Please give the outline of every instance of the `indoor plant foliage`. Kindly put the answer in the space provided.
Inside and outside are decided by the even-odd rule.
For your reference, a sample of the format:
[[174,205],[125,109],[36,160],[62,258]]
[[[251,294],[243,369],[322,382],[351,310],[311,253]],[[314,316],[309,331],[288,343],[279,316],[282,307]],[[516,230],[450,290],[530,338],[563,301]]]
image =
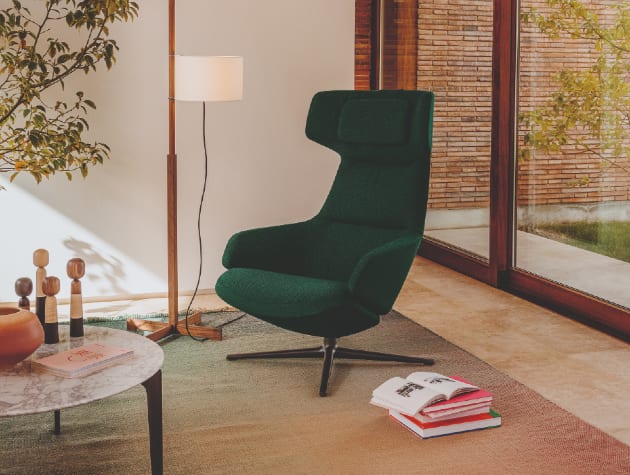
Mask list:
[[[0,172],[11,172],[11,181],[20,172],[29,172],[37,182],[59,171],[64,172],[70,180],[76,170],[85,178],[89,166],[102,162],[109,157],[109,148],[105,143],[85,141],[84,136],[89,127],[86,118],[89,109],[95,109],[95,104],[80,91],[65,91],[64,96],[72,97],[68,102],[50,98],[60,96],[59,90],[64,89],[64,81],[71,75],[80,71],[86,74],[96,70],[97,64],[103,62],[109,70],[113,64],[118,46],[110,37],[109,26],[114,23],[131,21],[139,15],[137,2],[125,0],[48,0],[44,2],[30,2],[29,8],[17,0],[12,0],[12,6],[0,10]],[[80,38],[71,44],[64,40],[64,32],[70,37]]]

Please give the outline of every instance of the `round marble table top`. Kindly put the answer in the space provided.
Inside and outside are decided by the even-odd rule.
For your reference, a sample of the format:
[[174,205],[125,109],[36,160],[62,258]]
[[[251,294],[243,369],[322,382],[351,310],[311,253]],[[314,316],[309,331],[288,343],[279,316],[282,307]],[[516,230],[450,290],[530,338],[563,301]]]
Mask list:
[[[0,370],[0,417],[53,411],[79,405],[114,395],[142,383],[155,374],[162,367],[164,356],[162,348],[154,342],[137,334],[130,332],[86,325],[84,329],[85,337],[69,338],[69,325],[59,325],[60,342],[56,344],[44,344],[30,357],[9,369]],[[132,349],[134,353],[132,357],[84,377],[72,378],[63,378],[44,372],[31,370],[31,360],[93,342],[97,342],[128,349]]]

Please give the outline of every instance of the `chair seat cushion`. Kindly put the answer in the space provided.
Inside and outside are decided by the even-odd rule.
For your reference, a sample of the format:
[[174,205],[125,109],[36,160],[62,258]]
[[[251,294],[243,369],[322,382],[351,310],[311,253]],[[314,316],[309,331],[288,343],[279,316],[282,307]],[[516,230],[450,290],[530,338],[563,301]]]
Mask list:
[[315,315],[341,305],[348,301],[350,294],[346,283],[330,280],[295,275],[250,268],[232,268],[221,275],[216,284],[216,291],[225,301],[243,311],[258,317],[287,318]]

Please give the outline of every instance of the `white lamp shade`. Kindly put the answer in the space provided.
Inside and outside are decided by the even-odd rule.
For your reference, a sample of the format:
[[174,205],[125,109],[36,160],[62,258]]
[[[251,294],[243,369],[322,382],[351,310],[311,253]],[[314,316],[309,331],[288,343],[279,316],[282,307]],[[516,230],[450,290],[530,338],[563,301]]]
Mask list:
[[243,58],[236,56],[187,56],[175,55],[175,99],[182,101],[234,101],[242,99],[243,87]]

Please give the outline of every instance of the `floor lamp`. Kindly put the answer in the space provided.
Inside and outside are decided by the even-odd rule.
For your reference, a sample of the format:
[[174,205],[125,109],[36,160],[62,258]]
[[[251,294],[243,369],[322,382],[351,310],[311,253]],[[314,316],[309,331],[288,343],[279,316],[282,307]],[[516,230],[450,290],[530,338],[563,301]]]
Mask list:
[[[186,317],[185,322],[179,322],[178,291],[177,224],[177,157],[175,151],[175,100],[203,102],[204,152],[206,151],[205,134],[205,101],[233,101],[242,99],[243,75],[243,58],[234,56],[175,56],[175,0],[169,0],[169,151],[167,157],[167,235],[168,257],[168,322],[132,319],[127,321],[127,329],[134,331],[138,330],[148,332],[147,337],[156,341],[172,334],[184,334],[199,338],[218,340],[222,338],[221,329],[198,325],[201,321],[201,312]],[[207,173],[207,153],[206,155],[206,175]]]

